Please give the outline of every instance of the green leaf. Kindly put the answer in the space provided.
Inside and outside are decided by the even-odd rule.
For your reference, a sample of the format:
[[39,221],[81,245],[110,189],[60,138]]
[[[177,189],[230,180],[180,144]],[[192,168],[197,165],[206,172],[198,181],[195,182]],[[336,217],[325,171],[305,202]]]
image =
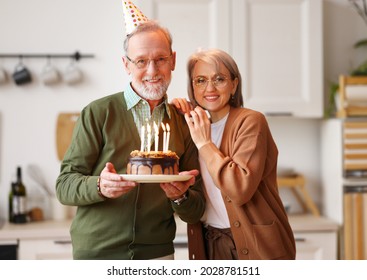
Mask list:
[[367,75],[367,61],[365,61],[361,64],[349,74],[353,75],[351,76],[362,76],[360,75],[364,76]]
[[363,39],[363,40],[358,41],[354,44],[354,48],[358,48],[363,46],[367,46],[367,39]]

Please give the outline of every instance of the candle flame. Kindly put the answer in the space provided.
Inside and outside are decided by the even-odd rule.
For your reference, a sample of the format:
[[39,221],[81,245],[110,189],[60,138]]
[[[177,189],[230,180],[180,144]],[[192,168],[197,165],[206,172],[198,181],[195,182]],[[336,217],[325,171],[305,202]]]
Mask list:
[[165,125],[162,123],[161,122],[161,126],[164,132],[165,131],[166,131]]
[[170,131],[170,127],[168,123],[167,122],[166,127],[167,131],[169,132]]

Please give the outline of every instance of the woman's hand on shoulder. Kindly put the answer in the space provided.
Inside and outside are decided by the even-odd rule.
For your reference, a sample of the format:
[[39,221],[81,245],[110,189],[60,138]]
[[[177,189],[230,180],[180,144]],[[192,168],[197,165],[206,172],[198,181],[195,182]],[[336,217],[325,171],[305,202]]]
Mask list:
[[192,105],[187,99],[183,98],[174,98],[173,100],[172,98],[171,104],[175,106],[175,107],[179,112],[183,114],[188,113],[192,110],[193,110],[193,106]]

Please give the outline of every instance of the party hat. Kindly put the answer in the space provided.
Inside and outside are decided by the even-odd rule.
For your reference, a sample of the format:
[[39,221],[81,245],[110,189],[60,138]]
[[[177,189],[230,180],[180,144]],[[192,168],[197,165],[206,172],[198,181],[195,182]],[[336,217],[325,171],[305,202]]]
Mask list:
[[131,1],[123,1],[123,10],[125,22],[126,35],[128,35],[139,25],[149,20],[147,18]]

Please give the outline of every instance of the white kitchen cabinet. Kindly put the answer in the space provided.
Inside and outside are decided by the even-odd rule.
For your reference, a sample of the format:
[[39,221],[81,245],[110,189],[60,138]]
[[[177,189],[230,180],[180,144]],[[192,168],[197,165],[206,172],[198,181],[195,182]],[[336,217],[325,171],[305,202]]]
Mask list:
[[5,240],[17,240],[18,248],[17,258],[21,260],[33,260],[37,259],[42,260],[49,259],[53,260],[68,259],[72,259],[72,251],[71,240],[69,230],[71,224],[71,220],[59,220],[61,221],[45,220],[47,221],[33,222],[25,224],[15,224],[5,223],[0,230],[0,243]]
[[296,233],[295,235],[297,252],[296,255],[296,260],[336,260],[337,258],[337,251],[336,253],[337,243],[336,234],[332,232],[315,232],[313,233]]
[[173,38],[173,47],[177,52],[177,63],[169,93],[170,98],[187,96],[187,84],[186,63],[188,56],[198,48],[220,48],[230,53],[238,63],[243,79],[243,92],[246,106],[262,112],[268,115],[286,115],[299,117],[320,118],[323,114],[322,15],[322,1],[318,0],[153,0],[135,2],[149,18],[157,19],[171,31]]
[[324,217],[319,217],[310,214],[306,215],[292,215],[288,217],[293,231],[296,242],[296,260],[334,260],[338,259],[338,241],[339,229],[338,224],[333,221]]
[[[45,221],[37,222],[33,222],[25,224],[11,224],[6,222],[4,225],[0,225],[0,245],[13,245],[18,247],[17,258],[21,260],[72,260],[72,245],[69,231],[72,220],[61,220],[57,221],[49,220]],[[177,225],[177,233],[176,238],[174,241],[176,259],[187,259],[188,255],[187,246],[186,224],[176,217]]]
[[40,240],[34,239],[21,239],[19,243],[18,255],[18,259],[23,260],[72,260],[72,247],[70,238],[66,238],[56,239],[41,239]]
[[232,52],[238,63],[243,75],[244,84],[243,89],[245,96],[245,105],[269,115],[288,115],[300,117],[323,117],[323,97],[322,30],[322,0],[234,0],[232,7],[232,23],[234,34],[232,41]]

